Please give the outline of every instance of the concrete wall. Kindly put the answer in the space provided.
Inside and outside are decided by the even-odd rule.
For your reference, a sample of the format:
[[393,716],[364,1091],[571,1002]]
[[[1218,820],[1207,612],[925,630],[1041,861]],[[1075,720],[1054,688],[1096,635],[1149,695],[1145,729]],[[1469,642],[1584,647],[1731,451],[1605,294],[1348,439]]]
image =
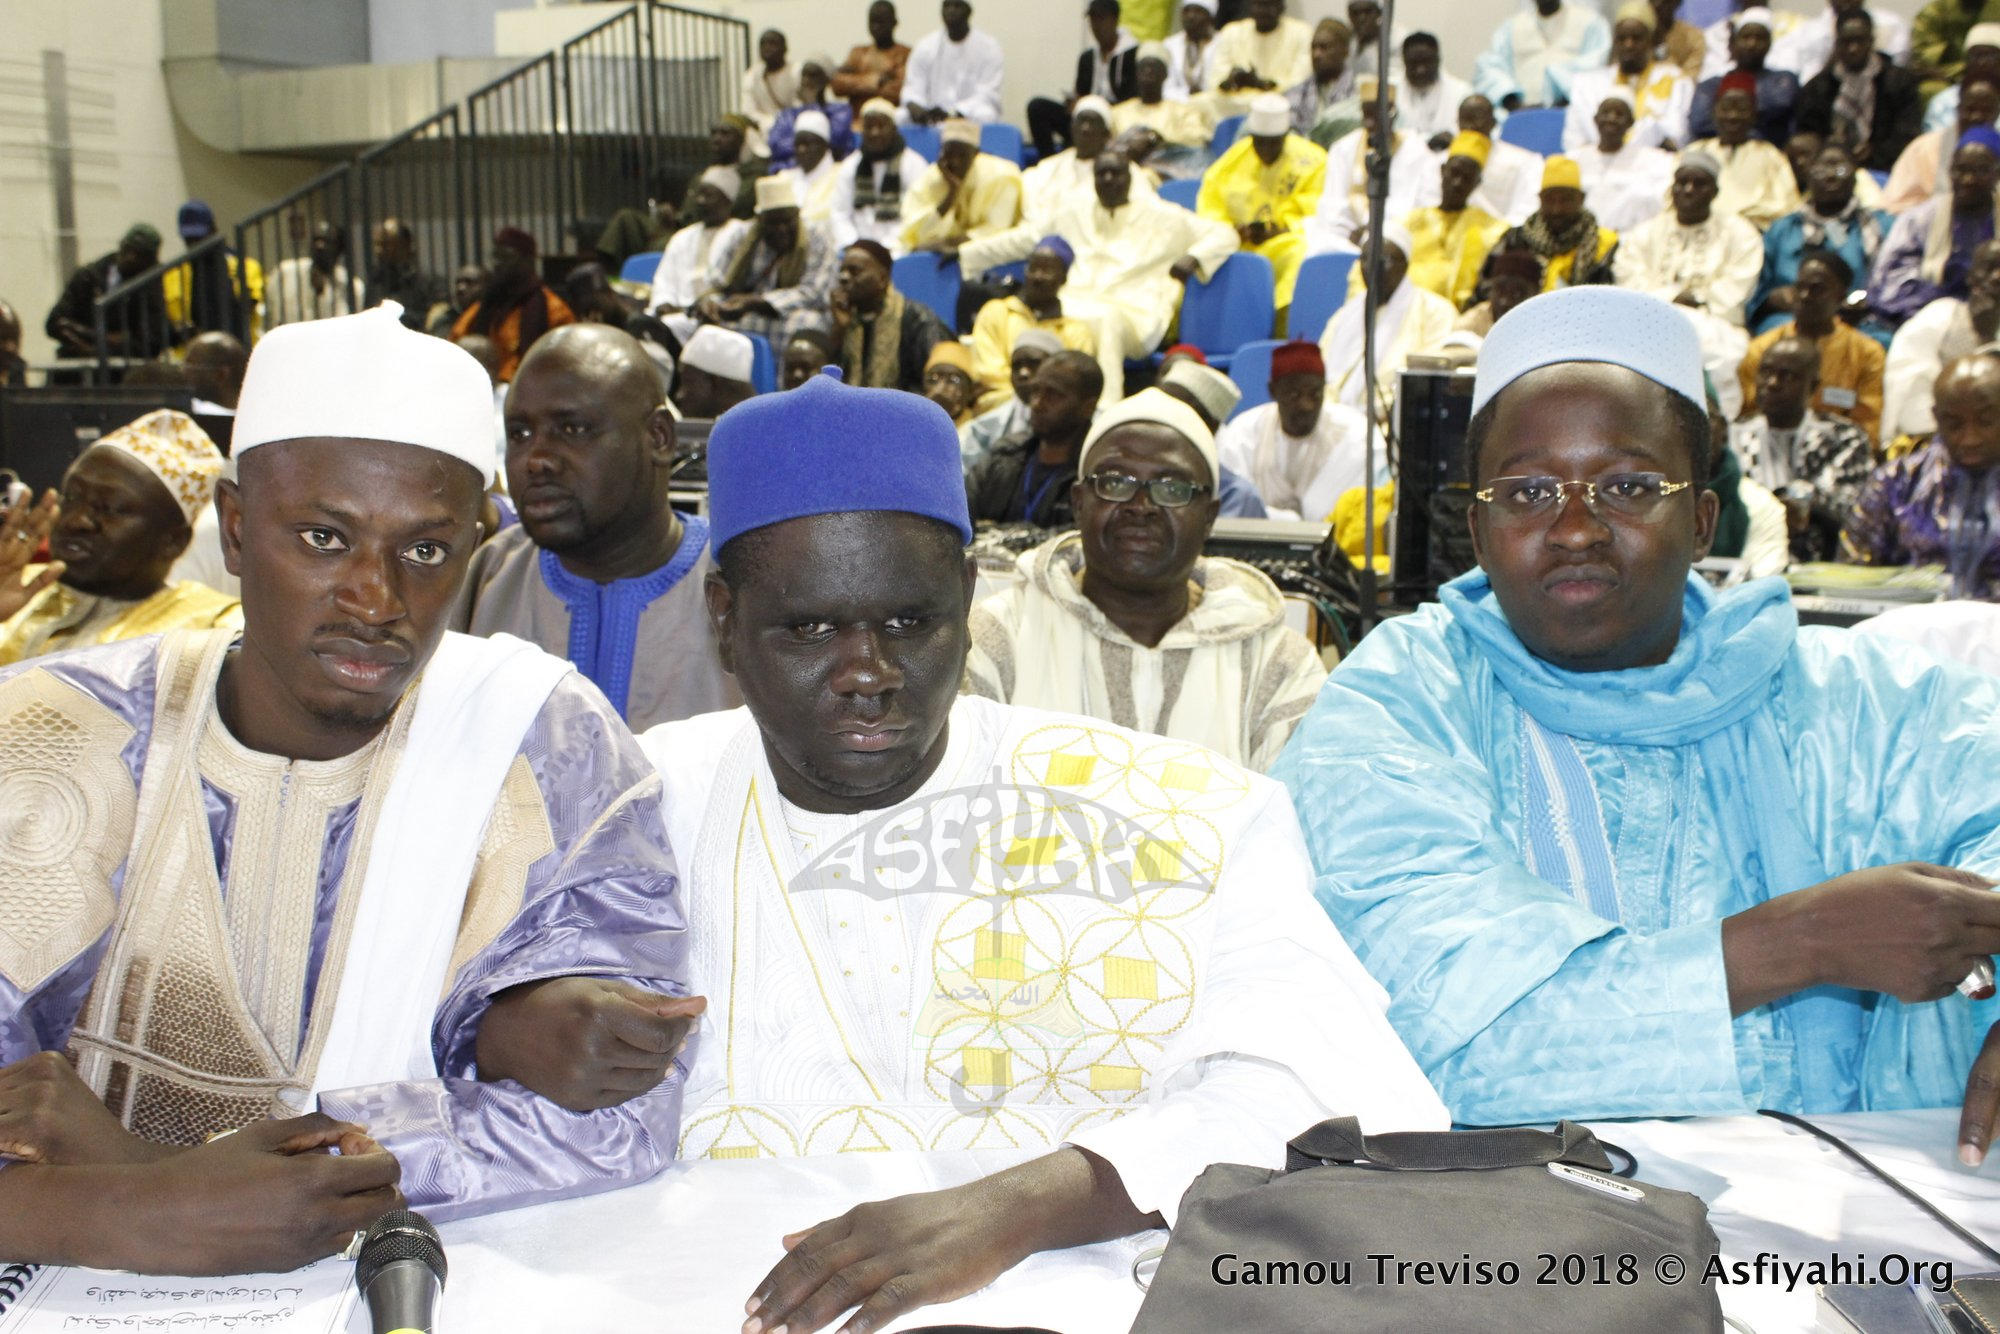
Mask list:
[[[369,0],[212,0],[217,28],[234,58],[261,64],[309,66],[369,61]],[[132,5],[125,10],[134,17],[151,6]],[[410,9],[426,8],[427,1],[406,5]]]
[[502,11],[518,7],[521,0],[367,0],[368,55],[364,58],[380,63],[401,63],[447,58],[480,58],[494,55],[495,18]]

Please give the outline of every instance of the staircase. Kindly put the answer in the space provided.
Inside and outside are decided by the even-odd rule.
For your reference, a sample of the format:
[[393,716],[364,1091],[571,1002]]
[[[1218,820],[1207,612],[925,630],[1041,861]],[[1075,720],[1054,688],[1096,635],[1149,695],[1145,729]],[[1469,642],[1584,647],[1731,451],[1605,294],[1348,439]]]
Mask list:
[[[348,238],[347,271],[359,281],[374,267],[373,228],[383,218],[398,217],[416,232],[419,263],[446,278],[463,264],[484,262],[490,237],[499,226],[518,226],[535,235],[545,256],[587,249],[605,220],[618,209],[643,206],[651,183],[670,173],[683,180],[710,160],[706,133],[715,118],[737,108],[740,74],[751,60],[748,23],[653,0],[639,0],[560,46],[514,68],[400,134],[343,161],[238,224],[121,285],[97,302],[98,379],[113,378],[112,348],[130,340],[112,336],[143,328],[169,272],[224,247],[257,263],[268,284],[282,261],[308,256],[311,236],[323,221],[341,225]],[[255,316],[246,303],[222,329],[249,341]]]

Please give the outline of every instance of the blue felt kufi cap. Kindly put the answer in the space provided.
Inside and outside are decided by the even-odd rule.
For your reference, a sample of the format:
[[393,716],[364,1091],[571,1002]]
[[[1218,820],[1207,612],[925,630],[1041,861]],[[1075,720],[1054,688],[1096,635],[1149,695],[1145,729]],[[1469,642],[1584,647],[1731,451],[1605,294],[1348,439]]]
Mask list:
[[830,368],[795,389],[751,398],[726,411],[715,423],[708,444],[708,502],[713,544],[718,550],[736,535],[790,519],[819,514],[870,511],[903,512],[935,519],[956,529],[966,544],[973,540],[958,435],[948,414],[924,397],[896,390],[849,387]]
[[1504,388],[1531,371],[1558,364],[1577,362],[1610,364],[1628,369],[1705,409],[1702,354],[1694,325],[1675,305],[1655,296],[1607,286],[1591,285],[1561,289],[1529,298],[1495,323],[1484,341],[1478,357],[1472,407],[1475,415]]

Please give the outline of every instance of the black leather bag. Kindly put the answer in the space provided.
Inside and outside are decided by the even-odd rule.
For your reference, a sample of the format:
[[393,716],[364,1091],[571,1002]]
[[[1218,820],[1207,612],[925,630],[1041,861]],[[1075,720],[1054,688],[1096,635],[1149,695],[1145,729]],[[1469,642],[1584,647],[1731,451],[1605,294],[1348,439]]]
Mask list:
[[1564,1121],[1552,1131],[1509,1129],[1363,1136],[1353,1117],[1323,1122],[1292,1141],[1283,1171],[1224,1164],[1208,1168],[1185,1194],[1172,1236],[1134,1327],[1134,1334],[1202,1334],[1227,1329],[1286,1331],[1334,1330],[1713,1331],[1723,1327],[1719,1301],[1705,1275],[1719,1248],[1702,1200],[1690,1194],[1612,1176],[1605,1148],[1586,1128]]

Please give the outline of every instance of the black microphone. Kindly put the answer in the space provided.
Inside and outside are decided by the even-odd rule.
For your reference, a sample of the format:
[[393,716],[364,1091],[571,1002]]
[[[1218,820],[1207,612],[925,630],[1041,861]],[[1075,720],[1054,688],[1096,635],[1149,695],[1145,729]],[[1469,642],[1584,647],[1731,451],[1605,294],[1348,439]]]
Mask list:
[[355,1265],[355,1278],[370,1312],[372,1334],[433,1334],[434,1310],[446,1280],[447,1266],[441,1241],[434,1227],[416,1211],[398,1210],[381,1216],[367,1229]]

